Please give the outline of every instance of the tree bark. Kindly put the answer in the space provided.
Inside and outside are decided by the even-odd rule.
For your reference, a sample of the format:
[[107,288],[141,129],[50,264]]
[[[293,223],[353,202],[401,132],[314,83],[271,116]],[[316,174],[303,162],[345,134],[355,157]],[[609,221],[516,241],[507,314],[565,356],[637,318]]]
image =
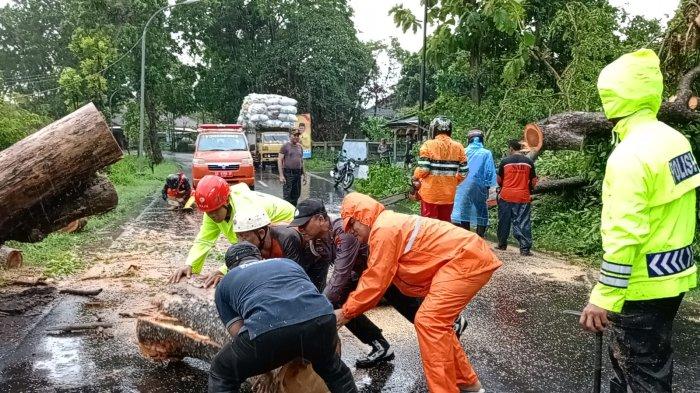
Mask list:
[[147,133],[148,133],[150,157],[153,164],[160,164],[163,160],[163,158],[158,138],[158,116],[153,97],[147,93],[146,96],[146,109],[148,120],[148,128]]
[[[0,242],[15,238],[32,238],[18,233],[18,228],[35,228],[34,221],[44,222],[39,226],[42,232],[49,228],[53,231],[64,226],[69,222],[86,215],[74,215],[68,220],[61,220],[62,216],[56,212],[65,212],[65,203],[70,203],[70,199],[64,197],[73,189],[85,190],[87,180],[96,171],[119,160],[122,154],[102,115],[91,103],[66,116],[0,152],[0,235]],[[92,209],[83,209],[83,213],[89,213]],[[73,197],[81,195],[74,193]],[[60,222],[56,225],[57,218]]]
[[[586,138],[593,135],[610,135],[614,125],[600,112],[564,112],[550,116],[535,123],[528,124],[524,130],[524,137],[527,144],[531,147],[541,146],[541,150],[577,150],[581,148]],[[672,124],[685,124],[700,120],[700,114],[691,107],[697,104],[697,99],[694,99],[692,88],[694,82],[700,75],[700,64],[685,74],[679,84],[675,100],[663,102],[657,116],[660,121]]]
[[581,177],[573,177],[569,178],[548,180],[544,180],[540,181],[534,189],[532,194],[540,194],[568,190],[576,189],[588,184],[588,181]]
[[21,251],[12,248],[4,247],[0,247],[0,265],[7,269],[18,268],[22,266],[23,259]]
[[69,186],[73,188],[59,190],[56,194],[40,200],[34,205],[26,209],[18,210],[13,216],[11,221],[6,221],[0,224],[0,242],[15,240],[23,242],[37,242],[42,240],[51,233],[64,227],[71,222],[83,217],[104,213],[111,210],[117,206],[118,198],[116,190],[106,176],[100,175],[95,175],[78,181]]

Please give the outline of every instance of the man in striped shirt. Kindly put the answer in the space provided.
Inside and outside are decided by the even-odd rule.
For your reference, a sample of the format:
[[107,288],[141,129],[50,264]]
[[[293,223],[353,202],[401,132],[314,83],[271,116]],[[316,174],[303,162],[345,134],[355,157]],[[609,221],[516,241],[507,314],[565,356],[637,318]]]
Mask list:
[[430,128],[435,137],[425,142],[420,149],[418,163],[413,176],[413,184],[419,184],[418,192],[421,202],[421,216],[434,218],[444,221],[451,222],[451,217],[457,186],[466,176],[468,170],[465,150],[462,144],[452,139],[452,123],[448,118],[438,117],[431,122]]

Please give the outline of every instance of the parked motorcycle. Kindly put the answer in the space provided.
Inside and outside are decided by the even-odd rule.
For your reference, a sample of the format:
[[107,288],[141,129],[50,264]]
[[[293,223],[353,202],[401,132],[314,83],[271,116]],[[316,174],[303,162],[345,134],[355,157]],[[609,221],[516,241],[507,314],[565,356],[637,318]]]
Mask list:
[[330,172],[330,176],[333,178],[335,183],[334,186],[337,187],[340,185],[346,190],[351,187],[355,179],[354,172],[358,165],[355,161],[346,157],[345,157],[344,153],[337,158],[334,168]]

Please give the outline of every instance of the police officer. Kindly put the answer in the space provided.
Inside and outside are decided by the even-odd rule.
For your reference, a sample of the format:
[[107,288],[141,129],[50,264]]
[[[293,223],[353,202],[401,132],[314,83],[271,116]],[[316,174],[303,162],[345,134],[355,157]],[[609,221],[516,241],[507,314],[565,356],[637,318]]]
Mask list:
[[604,253],[599,279],[580,318],[581,325],[588,331],[603,331],[607,325],[611,332],[610,355],[614,376],[610,384],[610,392],[671,392],[672,378],[672,325],[684,293],[697,285],[697,276],[691,247],[695,234],[696,188],[700,186],[700,171],[687,139],[681,133],[656,119],[662,98],[663,82],[658,58],[652,50],[643,49],[622,56],[602,70],[598,80],[598,88],[606,116],[615,124],[614,137],[621,140],[608,159],[603,187],[601,229]]

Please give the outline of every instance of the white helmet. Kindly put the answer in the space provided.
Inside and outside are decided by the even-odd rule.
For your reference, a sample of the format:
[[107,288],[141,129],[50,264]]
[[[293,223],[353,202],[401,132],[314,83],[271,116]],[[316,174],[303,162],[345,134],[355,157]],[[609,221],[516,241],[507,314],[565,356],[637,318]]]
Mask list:
[[251,231],[265,227],[271,224],[270,218],[264,209],[251,206],[245,206],[242,210],[238,205],[234,216],[233,225],[234,232],[239,233]]

